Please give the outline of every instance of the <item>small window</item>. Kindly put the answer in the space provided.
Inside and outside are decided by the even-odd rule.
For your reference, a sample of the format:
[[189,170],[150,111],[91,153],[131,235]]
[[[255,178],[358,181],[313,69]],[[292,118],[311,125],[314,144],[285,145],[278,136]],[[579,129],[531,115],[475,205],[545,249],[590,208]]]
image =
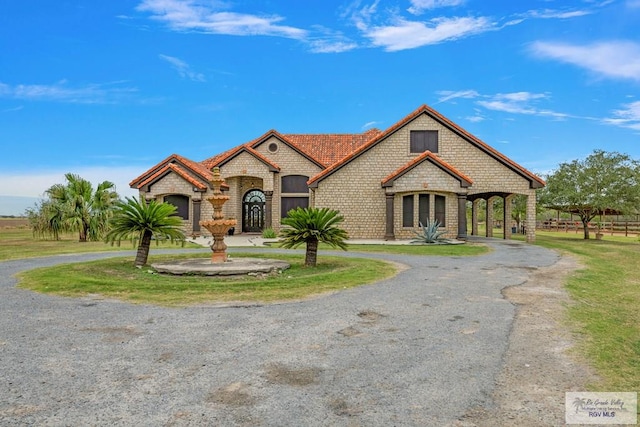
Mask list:
[[268,147],[269,152],[274,153],[278,151],[278,144],[274,142],[273,142],[269,144]]
[[435,197],[435,219],[439,222],[442,227],[446,226],[446,200],[445,196],[437,195]]
[[414,211],[414,195],[403,196],[402,203],[403,208],[402,215],[403,227],[413,227],[414,225],[413,217]]
[[281,197],[281,218],[285,218],[288,212],[299,207],[305,208],[309,207],[309,197]]
[[291,175],[287,176],[282,176],[282,193],[308,193],[309,189],[307,183],[309,177],[300,175]]
[[410,153],[422,153],[426,151],[430,151],[434,153],[438,153],[438,131],[410,131]]
[[189,220],[189,199],[187,196],[179,195],[169,195],[164,197],[164,202],[173,205],[177,208],[175,215],[176,215],[185,220]]

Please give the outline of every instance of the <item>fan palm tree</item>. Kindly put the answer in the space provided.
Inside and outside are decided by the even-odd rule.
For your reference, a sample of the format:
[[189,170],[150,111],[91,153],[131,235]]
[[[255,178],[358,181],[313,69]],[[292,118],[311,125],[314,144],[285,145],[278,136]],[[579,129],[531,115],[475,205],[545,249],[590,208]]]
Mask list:
[[283,218],[281,222],[286,226],[279,234],[282,239],[281,246],[285,248],[296,248],[302,244],[306,244],[305,266],[316,266],[318,245],[320,241],[333,247],[337,247],[347,251],[347,245],[345,241],[348,237],[347,232],[337,226],[345,219],[337,211],[326,208],[303,208],[299,207],[288,212],[287,217]]
[[65,173],[67,184],[56,184],[50,187],[46,192],[52,202],[57,205],[62,215],[63,221],[67,229],[78,231],[80,242],[93,241],[99,240],[106,230],[113,206],[118,199],[114,184],[108,181],[104,181],[98,185],[94,193],[92,184],[88,181],[75,174]]
[[139,199],[126,197],[124,202],[117,203],[114,214],[109,223],[110,229],[105,238],[106,241],[112,243],[127,239],[139,240],[136,257],[134,263],[136,267],[145,265],[147,263],[152,236],[156,236],[156,240],[165,238],[171,241],[184,241],[185,237],[181,229],[182,219],[175,215],[176,207],[167,203],[159,203],[154,200],[148,202],[143,198]]

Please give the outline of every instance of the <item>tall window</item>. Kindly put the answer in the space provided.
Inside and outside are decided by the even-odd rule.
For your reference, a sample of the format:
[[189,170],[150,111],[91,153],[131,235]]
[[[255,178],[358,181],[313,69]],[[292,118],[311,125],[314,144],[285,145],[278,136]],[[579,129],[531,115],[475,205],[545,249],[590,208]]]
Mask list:
[[430,194],[419,194],[419,221],[425,226],[429,217],[429,202]]
[[283,176],[281,182],[281,218],[286,217],[289,211],[298,207],[305,208],[309,206],[309,198],[308,193],[309,191],[307,183],[309,177],[301,175],[289,175],[287,176]]
[[189,197],[182,195],[169,195],[164,197],[164,202],[173,205],[177,207],[176,215],[180,217],[185,220],[189,220]]
[[446,223],[446,200],[445,196],[437,195],[435,197],[435,219],[444,227]]
[[428,150],[434,153],[438,153],[438,131],[410,131],[410,153],[422,153]]
[[402,227],[413,227],[414,225],[413,217],[414,213],[414,195],[403,196],[402,203],[403,209],[402,214],[403,220]]

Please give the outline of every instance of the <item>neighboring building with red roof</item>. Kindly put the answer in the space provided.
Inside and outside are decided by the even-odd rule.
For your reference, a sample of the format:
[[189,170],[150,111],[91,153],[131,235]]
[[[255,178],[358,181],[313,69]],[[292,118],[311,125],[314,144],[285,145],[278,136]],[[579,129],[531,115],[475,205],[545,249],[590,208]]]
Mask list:
[[[142,197],[170,202],[178,207],[178,214],[184,218],[186,233],[197,235],[207,231],[200,227],[199,221],[211,218],[212,210],[206,199],[211,193],[211,170],[218,166],[227,185],[225,189],[231,197],[224,207],[225,216],[238,219],[237,232],[259,232],[268,226],[279,232],[281,219],[291,209],[300,206],[327,207],[338,210],[345,218],[343,226],[352,238],[397,239],[412,238],[422,222],[438,219],[451,237],[465,238],[467,234],[467,202],[472,204],[472,234],[477,234],[478,200],[486,199],[490,207],[498,196],[506,201],[504,224],[510,224],[510,201],[517,194],[528,196],[526,220],[527,240],[535,240],[535,190],[544,186],[543,180],[508,158],[426,105],[419,108],[386,130],[371,129],[361,134],[283,134],[272,130],[253,140],[199,162],[173,154],[132,181],[130,186],[139,190]],[[487,209],[487,221],[493,222],[492,209]],[[504,227],[505,238],[510,237],[511,228]]]

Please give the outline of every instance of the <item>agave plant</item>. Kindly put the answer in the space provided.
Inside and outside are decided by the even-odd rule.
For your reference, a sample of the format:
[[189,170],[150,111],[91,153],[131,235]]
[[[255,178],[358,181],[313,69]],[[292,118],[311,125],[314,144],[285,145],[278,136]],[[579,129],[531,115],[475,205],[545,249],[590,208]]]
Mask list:
[[423,232],[415,232],[417,238],[411,241],[411,243],[426,243],[430,244],[441,243],[447,243],[447,239],[441,237],[448,232],[445,230],[440,230],[439,228],[441,224],[438,220],[432,222],[427,219],[424,225],[420,221],[420,226]]

